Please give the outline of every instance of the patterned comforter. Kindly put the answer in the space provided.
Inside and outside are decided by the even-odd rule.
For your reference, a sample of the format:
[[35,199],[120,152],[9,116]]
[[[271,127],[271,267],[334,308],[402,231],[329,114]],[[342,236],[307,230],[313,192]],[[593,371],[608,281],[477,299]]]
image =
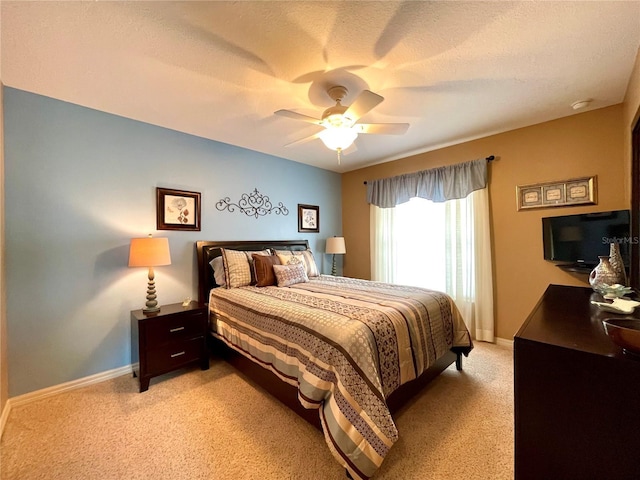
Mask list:
[[363,479],[373,476],[399,435],[385,400],[396,388],[419,375],[454,346],[472,348],[471,338],[458,311],[450,297],[441,292],[348,278],[322,275],[289,287],[244,287],[228,289],[218,288],[211,291],[210,302],[212,333],[233,348],[272,371],[285,381],[297,387],[299,400],[307,408],[318,408],[327,444],[335,457],[355,478]]

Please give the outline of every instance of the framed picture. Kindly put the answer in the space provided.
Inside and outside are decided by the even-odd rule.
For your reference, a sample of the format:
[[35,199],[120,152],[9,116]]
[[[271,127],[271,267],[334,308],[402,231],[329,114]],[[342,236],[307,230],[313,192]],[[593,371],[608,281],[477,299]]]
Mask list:
[[592,177],[590,178],[578,179],[566,182],[567,200],[566,198],[567,204],[588,203],[596,203],[595,192],[595,184],[596,178]]
[[523,208],[533,208],[542,206],[542,186],[528,186],[526,187],[517,187],[518,209],[519,210]]
[[542,186],[542,201],[545,206],[552,206],[565,203],[565,186],[562,182],[557,184],[552,184]]
[[319,233],[319,207],[311,205],[298,204],[298,231],[302,232]]
[[582,204],[597,204],[596,191],[596,176],[567,180],[519,186],[516,187],[517,210],[547,207],[568,206]]
[[176,230],[197,231],[201,231],[201,194],[197,192],[184,191],[162,188],[156,188],[157,212],[157,230]]

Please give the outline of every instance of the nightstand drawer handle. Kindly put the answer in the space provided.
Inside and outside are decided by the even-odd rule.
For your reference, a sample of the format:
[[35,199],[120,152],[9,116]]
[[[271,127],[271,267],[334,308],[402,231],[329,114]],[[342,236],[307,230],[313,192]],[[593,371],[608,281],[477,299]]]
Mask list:
[[184,326],[180,326],[182,327],[173,328],[169,330],[171,332],[169,333],[173,333],[184,330],[185,328]]
[[183,351],[182,352],[171,354],[171,358],[174,358],[185,354],[187,352]]

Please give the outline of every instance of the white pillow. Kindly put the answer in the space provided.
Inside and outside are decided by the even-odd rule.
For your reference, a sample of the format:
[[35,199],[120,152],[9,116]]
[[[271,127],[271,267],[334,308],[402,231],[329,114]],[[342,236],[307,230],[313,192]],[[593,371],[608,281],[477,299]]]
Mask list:
[[214,279],[217,285],[224,288],[226,282],[224,269],[223,260],[222,256],[218,256],[213,259],[210,264],[213,270],[214,275]]

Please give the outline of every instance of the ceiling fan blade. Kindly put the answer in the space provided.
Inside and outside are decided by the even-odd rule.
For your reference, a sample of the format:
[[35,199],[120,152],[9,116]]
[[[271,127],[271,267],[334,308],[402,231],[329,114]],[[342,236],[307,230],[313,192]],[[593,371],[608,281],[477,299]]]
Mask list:
[[281,109],[273,113],[275,114],[293,119],[304,121],[310,123],[316,124],[320,124],[321,120],[313,117],[298,113],[293,111]]
[[319,133],[317,133],[300,139],[290,143],[289,143],[283,146],[287,147],[303,144],[313,140],[319,138]]
[[383,97],[368,90],[363,90],[360,95],[356,98],[346,111],[344,114],[355,122],[384,100]]
[[405,133],[409,127],[409,123],[378,123],[374,124],[358,124],[354,125],[358,132],[358,133],[369,134],[401,135]]

